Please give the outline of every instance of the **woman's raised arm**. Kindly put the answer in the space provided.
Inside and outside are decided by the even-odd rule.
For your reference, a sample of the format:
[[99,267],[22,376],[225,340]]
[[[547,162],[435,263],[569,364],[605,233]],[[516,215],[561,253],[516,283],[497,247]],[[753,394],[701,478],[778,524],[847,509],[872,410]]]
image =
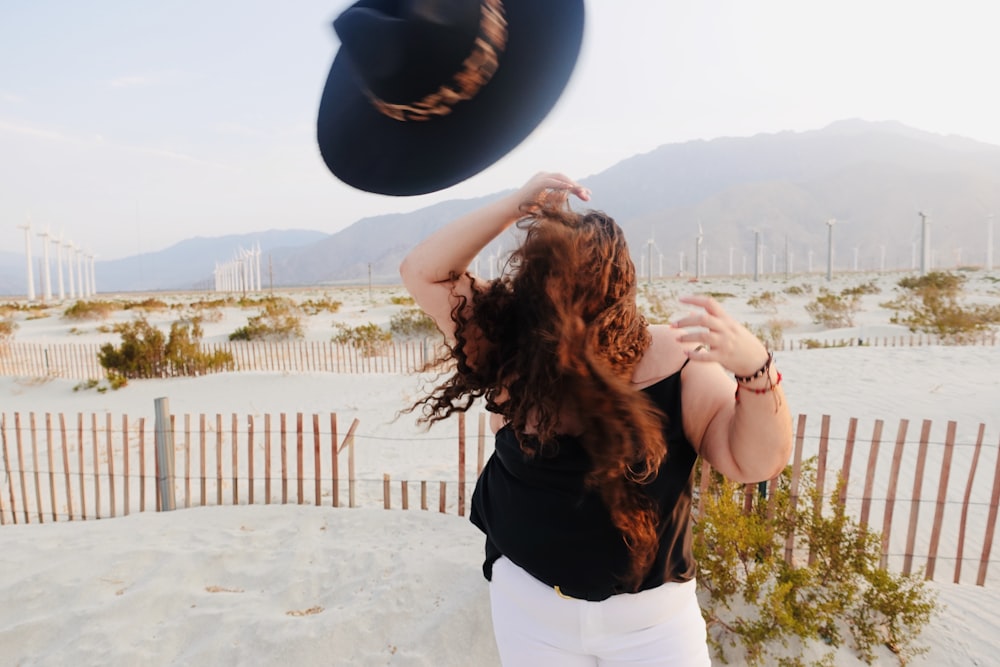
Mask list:
[[570,192],[584,200],[589,199],[589,191],[562,174],[540,173],[527,182],[523,187],[447,224],[433,233],[415,247],[404,259],[400,267],[400,274],[404,285],[418,304],[436,323],[449,340],[453,338],[455,327],[451,314],[460,297],[472,297],[472,279],[465,275],[476,256],[487,244],[525,215],[523,206],[564,202]]

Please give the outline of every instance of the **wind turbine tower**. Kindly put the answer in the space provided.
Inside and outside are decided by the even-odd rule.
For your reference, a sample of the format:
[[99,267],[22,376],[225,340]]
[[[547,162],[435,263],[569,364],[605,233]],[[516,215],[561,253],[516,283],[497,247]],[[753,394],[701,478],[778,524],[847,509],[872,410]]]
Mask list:
[[27,296],[28,301],[35,301],[35,292],[32,267],[31,236],[31,225],[30,220],[24,225],[18,225],[18,228],[25,230],[25,252],[26,258]]
[[58,278],[58,292],[60,301],[65,300],[65,288],[63,268],[62,251],[63,246],[62,237],[62,232],[58,237],[53,236],[52,242],[55,246],[56,250],[57,276]]
[[702,249],[703,237],[703,232],[702,225],[699,221],[698,232],[696,239],[695,266],[695,281],[700,280],[701,276]]
[[44,275],[43,276],[43,293],[45,301],[51,301],[52,297],[49,246],[49,240],[51,235],[48,229],[47,229],[37,235],[42,238]]
[[994,257],[993,253],[994,239],[993,215],[992,213],[987,216],[987,238],[986,255],[985,268],[988,272],[993,270],[993,261]]
[[920,265],[920,276],[925,275],[930,268],[930,255],[929,251],[930,237],[930,224],[928,215],[921,211],[917,213],[921,218],[921,242]]
[[828,226],[828,252],[827,271],[826,278],[828,282],[832,280],[833,249],[833,230],[836,220],[831,218],[824,223]]

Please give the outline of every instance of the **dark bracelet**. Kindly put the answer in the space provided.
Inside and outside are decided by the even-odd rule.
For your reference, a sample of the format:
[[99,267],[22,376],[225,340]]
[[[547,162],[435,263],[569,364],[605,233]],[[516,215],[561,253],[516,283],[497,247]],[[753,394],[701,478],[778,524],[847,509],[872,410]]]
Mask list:
[[770,369],[773,361],[773,353],[768,350],[768,356],[766,361],[761,368],[752,374],[747,376],[742,376],[736,375],[735,378],[738,383],[747,383],[766,375]]

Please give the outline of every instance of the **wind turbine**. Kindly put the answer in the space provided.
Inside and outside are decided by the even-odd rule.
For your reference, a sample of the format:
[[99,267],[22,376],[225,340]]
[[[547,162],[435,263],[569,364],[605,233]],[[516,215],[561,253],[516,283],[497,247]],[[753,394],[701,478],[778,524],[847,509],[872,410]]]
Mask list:
[[52,236],[48,228],[37,235],[42,238],[43,260],[44,271],[43,276],[43,293],[45,302],[52,300],[51,277],[49,247],[49,240]]
[[991,212],[987,217],[987,240],[986,253],[985,268],[988,272],[993,270],[993,262],[994,256],[993,252],[994,240],[993,215]]
[[79,297],[84,298],[90,295],[86,291],[83,272],[83,261],[84,251],[78,246],[74,247],[75,267]]
[[755,282],[759,280],[760,272],[760,265],[762,258],[761,233],[759,229],[754,229],[754,255],[753,278]]
[[66,261],[69,287],[69,296],[72,300],[77,297],[77,291],[74,276],[75,276],[74,265],[75,245],[72,241],[68,241],[63,244],[65,249],[67,250],[65,261]]
[[701,274],[703,231],[701,222],[698,223],[698,234],[696,238],[695,267],[695,281],[700,280]]
[[930,268],[930,227],[929,216],[922,211],[918,211],[921,221],[921,243],[920,266],[920,276],[925,275]]
[[825,224],[828,226],[828,233],[827,272],[826,277],[827,281],[832,281],[832,269],[834,252],[833,251],[833,231],[834,225],[838,222],[832,218],[827,220]]
[[62,302],[65,298],[65,291],[63,267],[62,255],[63,241],[62,243],[63,235],[61,231],[58,237],[53,236],[52,241],[56,248],[56,256],[59,298]]
[[88,253],[89,267],[89,277],[90,295],[96,295],[96,284],[95,261],[96,255],[92,251]]
[[28,301],[35,301],[35,289],[34,287],[31,246],[31,223],[29,218],[25,225],[18,225],[18,228],[25,230],[25,248],[27,275],[27,297]]

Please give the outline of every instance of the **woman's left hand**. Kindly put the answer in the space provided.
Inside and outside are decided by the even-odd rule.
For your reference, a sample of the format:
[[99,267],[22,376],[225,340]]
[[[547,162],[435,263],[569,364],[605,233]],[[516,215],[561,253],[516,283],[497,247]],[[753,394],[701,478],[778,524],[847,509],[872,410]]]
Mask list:
[[673,326],[685,329],[694,328],[694,331],[686,331],[678,338],[679,342],[700,344],[704,347],[688,350],[687,355],[695,361],[716,361],[736,376],[752,375],[767,362],[768,351],[762,342],[749,330],[730,316],[715,299],[709,296],[694,295],[679,297],[680,302],[699,307],[701,311],[694,311],[674,322]]

